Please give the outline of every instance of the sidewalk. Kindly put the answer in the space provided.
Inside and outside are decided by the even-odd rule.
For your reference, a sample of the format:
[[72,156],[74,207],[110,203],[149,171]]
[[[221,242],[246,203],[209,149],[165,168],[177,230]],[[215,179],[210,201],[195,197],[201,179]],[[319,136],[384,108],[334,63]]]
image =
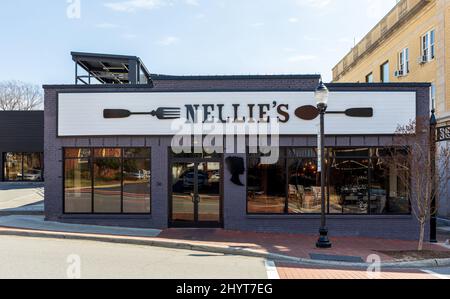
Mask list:
[[436,279],[436,277],[418,269],[407,269],[403,270],[385,269],[378,273],[369,273],[365,270],[359,269],[343,269],[328,267],[316,267],[300,266],[282,263],[277,263],[277,270],[281,279],[402,279]]
[[[311,254],[329,255],[336,256],[343,259],[354,259],[359,258],[365,263],[369,255],[376,254],[381,257],[382,262],[392,262],[397,261],[392,257],[378,251],[408,251],[417,249],[417,242],[413,241],[395,240],[355,237],[330,237],[333,244],[333,248],[328,250],[320,250],[315,247],[317,236],[290,234],[241,232],[218,230],[188,230],[169,229],[163,231],[159,236],[160,238],[173,239],[178,239],[212,243],[212,244],[243,248],[285,255],[307,259],[311,259]],[[425,243],[425,250],[446,251],[450,250],[436,244]]]
[[2,182],[0,185],[0,216],[4,215],[19,214],[27,214],[42,215],[44,210],[44,187],[43,183],[6,183]]
[[[154,246],[170,248],[189,249],[226,254],[230,254],[261,257],[271,259],[295,262],[329,265],[339,265],[343,262],[358,263],[364,263],[369,255],[375,254],[379,255],[383,263],[397,262],[393,257],[379,252],[379,250],[390,251],[417,250],[417,243],[413,241],[392,240],[352,237],[331,238],[334,248],[327,250],[320,250],[315,247],[316,237],[296,234],[261,233],[228,231],[217,229],[172,229],[162,230],[104,227],[85,225],[67,224],[52,222],[45,222],[42,216],[17,216],[0,217],[0,235],[12,235],[34,237],[77,239],[130,244]],[[450,252],[448,248],[435,244],[426,243],[426,249],[435,251]],[[428,264],[436,266],[436,262],[432,261]],[[327,255],[317,257],[311,254]]]

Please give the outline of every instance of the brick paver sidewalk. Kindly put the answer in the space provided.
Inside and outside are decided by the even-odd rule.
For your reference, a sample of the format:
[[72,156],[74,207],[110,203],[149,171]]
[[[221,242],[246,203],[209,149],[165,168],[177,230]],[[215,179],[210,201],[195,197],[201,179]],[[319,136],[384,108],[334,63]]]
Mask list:
[[289,264],[279,263],[281,264],[277,264],[277,269],[280,279],[437,279],[433,276],[419,270],[393,270],[389,269],[383,270],[377,275],[372,273],[369,275],[366,271],[358,269],[341,269],[318,267],[307,267]]
[[[315,247],[317,237],[313,236],[294,234],[262,233],[244,232],[209,229],[169,229],[163,231],[158,237],[168,239],[181,239],[185,240],[210,243],[252,249],[304,258],[310,258],[311,253],[360,257],[365,261],[370,254],[378,254],[384,262],[393,261],[392,257],[379,253],[378,250],[388,251],[407,250],[417,250],[417,242],[413,241],[393,240],[353,237],[332,237],[333,248],[328,250],[320,250]],[[426,249],[443,251],[448,250],[438,245],[426,243]]]

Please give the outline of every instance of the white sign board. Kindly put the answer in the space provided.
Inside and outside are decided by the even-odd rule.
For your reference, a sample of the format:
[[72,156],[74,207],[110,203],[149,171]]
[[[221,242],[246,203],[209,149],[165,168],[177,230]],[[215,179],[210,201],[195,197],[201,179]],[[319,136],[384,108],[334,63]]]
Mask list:
[[[116,92],[118,93],[60,93],[58,101],[58,136],[64,137],[77,136],[152,136],[173,135],[177,133],[170,127],[174,119],[165,119],[175,115],[190,120],[196,111],[216,120],[228,121],[271,118],[280,124],[280,135],[316,135],[319,118],[309,121],[301,119],[295,113],[300,106],[315,105],[314,93],[310,92],[198,92],[178,93],[174,92],[136,93]],[[342,112],[354,108],[373,108],[373,117],[350,117],[343,114],[327,114],[325,122],[327,135],[378,135],[395,133],[399,125],[407,124],[416,117],[416,96],[414,92],[332,92],[329,97],[328,112]],[[112,109],[127,110],[134,113],[149,113],[153,111],[153,115],[132,115],[122,118],[105,118],[104,111]]]

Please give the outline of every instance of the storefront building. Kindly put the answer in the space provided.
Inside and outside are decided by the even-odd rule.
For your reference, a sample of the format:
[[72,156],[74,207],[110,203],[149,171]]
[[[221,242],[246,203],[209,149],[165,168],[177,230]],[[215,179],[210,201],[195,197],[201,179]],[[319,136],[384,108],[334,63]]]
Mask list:
[[37,182],[44,180],[43,174],[44,130],[44,111],[1,111],[0,116],[0,182]]
[[[224,228],[231,230],[317,234],[320,223],[320,189],[317,180],[318,169],[317,146],[317,121],[300,119],[297,112],[298,106],[315,105],[314,93],[321,76],[311,75],[268,76],[155,76],[151,85],[67,85],[45,86],[45,215],[47,220],[76,223],[149,228],[190,227]],[[412,213],[409,198],[397,176],[399,170],[383,162],[382,156],[395,146],[394,137],[398,126],[419,117],[429,117],[430,84],[405,83],[401,84],[328,84],[330,90],[329,111],[338,112],[353,108],[370,108],[374,115],[365,118],[334,114],[327,115],[325,145],[327,149],[327,203],[328,225],[332,236],[362,236],[386,238],[412,239],[417,237],[418,225]],[[261,163],[262,154],[251,152],[252,138],[246,133],[225,134],[222,138],[225,153],[206,153],[201,149],[194,153],[175,153],[172,147],[175,133],[173,122],[178,118],[194,119],[201,109],[206,122],[211,119],[221,122],[248,122],[275,119],[279,128],[279,157],[274,165]],[[123,114],[123,110],[146,115]],[[239,151],[239,142],[242,138],[245,142]],[[194,140],[192,147],[198,147]]]

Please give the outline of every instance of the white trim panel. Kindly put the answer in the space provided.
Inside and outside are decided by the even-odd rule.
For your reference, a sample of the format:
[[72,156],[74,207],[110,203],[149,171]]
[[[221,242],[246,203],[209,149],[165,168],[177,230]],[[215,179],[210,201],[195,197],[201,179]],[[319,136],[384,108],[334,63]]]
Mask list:
[[[198,105],[211,104],[218,105],[223,104],[223,114],[225,118],[234,116],[233,104],[240,104],[239,115],[249,117],[248,104],[255,104],[254,115],[259,116],[259,109],[258,104],[267,104],[271,106],[268,116],[278,118],[277,108],[273,106],[275,101],[278,105],[284,104],[289,106],[290,120],[286,123],[280,123],[280,135],[317,135],[318,120],[308,121],[301,120],[295,116],[295,110],[299,107],[305,105],[315,105],[314,93],[310,92],[216,92],[164,93],[130,93],[118,92],[116,93],[60,93],[58,100],[58,136],[64,137],[87,136],[144,136],[149,135],[170,136],[176,133],[171,128],[172,120],[162,120],[149,116],[134,116],[124,119],[103,119],[103,109],[124,109],[136,112],[149,112],[160,107],[181,107],[181,117],[186,117],[185,104]],[[326,135],[382,135],[395,133],[399,125],[407,124],[416,117],[416,92],[332,92],[329,99],[329,111],[343,111],[350,108],[374,108],[374,114],[373,118],[351,118],[344,115],[326,115]],[[216,110],[211,114],[217,117],[218,109],[216,105]]]

